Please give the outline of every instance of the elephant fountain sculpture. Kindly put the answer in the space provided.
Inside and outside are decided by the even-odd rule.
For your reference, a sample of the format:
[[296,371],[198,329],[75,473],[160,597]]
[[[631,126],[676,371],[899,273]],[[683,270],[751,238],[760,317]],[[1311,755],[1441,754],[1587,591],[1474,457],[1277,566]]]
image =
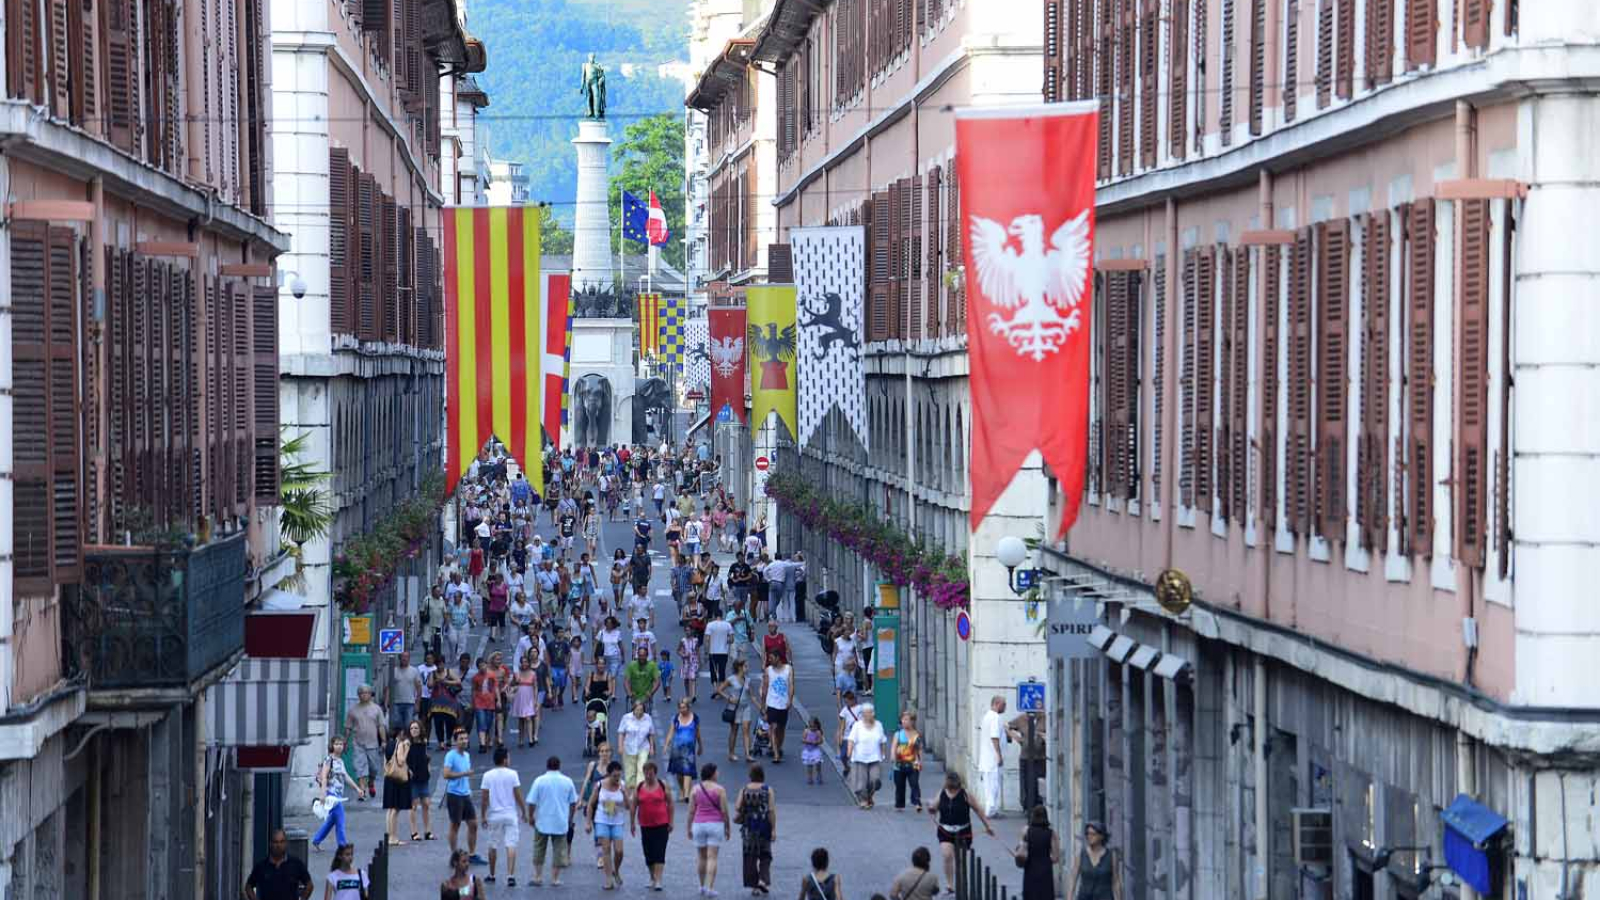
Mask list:
[[573,385],[572,441],[575,447],[604,447],[610,443],[610,430],[612,421],[613,391],[609,380],[600,375],[591,373],[579,377]]

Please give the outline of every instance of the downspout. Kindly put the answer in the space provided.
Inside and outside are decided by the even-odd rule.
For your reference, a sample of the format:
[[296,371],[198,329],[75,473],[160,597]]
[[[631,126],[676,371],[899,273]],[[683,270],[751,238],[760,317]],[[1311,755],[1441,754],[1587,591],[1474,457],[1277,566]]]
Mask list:
[[[1475,620],[1475,594],[1480,587],[1479,576],[1473,566],[1456,565],[1456,586],[1463,630],[1462,682],[1470,688],[1473,684],[1477,648],[1465,640],[1466,622]],[[1459,179],[1477,178],[1476,151],[1476,111],[1468,101],[1458,100],[1455,106],[1455,153]],[[1457,440],[1454,470],[1451,474],[1453,495],[1458,495],[1464,485],[1461,446]],[[1456,335],[1452,363],[1455,373],[1453,380],[1459,384],[1463,364],[1459,338],[1460,330],[1455,328]],[[1458,251],[1455,263],[1455,290],[1459,296],[1463,290],[1465,261]],[[1464,234],[1464,216],[1460,215],[1461,205],[1458,201],[1453,224],[1457,247],[1461,247]],[[1455,525],[1458,532],[1464,525],[1458,521]]]
[[202,153],[206,148],[203,117],[209,108],[204,91],[204,77],[200,49],[208,43],[201,25],[201,0],[183,0],[184,25],[187,35],[184,57],[187,145],[187,163],[188,179],[195,184],[206,184],[205,159]]
[[1254,801],[1254,812],[1256,843],[1256,863],[1257,897],[1265,900],[1268,896],[1266,856],[1270,845],[1269,833],[1267,769],[1266,751],[1268,695],[1267,690],[1267,673],[1264,657],[1257,652],[1253,657],[1254,669],[1252,681],[1254,698],[1253,759],[1255,784]]
[[[1257,546],[1263,549],[1261,566],[1260,615],[1263,620],[1271,622],[1271,575],[1275,552],[1276,516],[1270,533],[1262,535],[1262,518],[1258,514]],[[1258,194],[1260,206],[1260,229],[1267,230],[1273,229],[1274,207],[1272,196],[1273,180],[1265,167],[1258,173]],[[1264,300],[1266,291],[1273,281],[1265,266],[1267,254],[1264,249],[1261,254],[1262,263],[1258,272],[1258,295],[1264,299],[1258,305],[1258,316],[1269,306]],[[1276,447],[1263,447],[1256,441],[1258,453],[1275,453]],[[1258,385],[1267,381],[1264,372],[1258,374]],[[1264,319],[1257,323],[1258,334],[1263,333]],[[1276,367],[1276,359],[1264,363]]]
[[[1165,201],[1165,211],[1169,262],[1166,273],[1167,282],[1166,293],[1169,300],[1164,333],[1173,337],[1162,347],[1164,372],[1178,373],[1178,362],[1175,348],[1182,339],[1181,295],[1178,274],[1181,268],[1181,249],[1179,245],[1178,214],[1176,201],[1170,194]],[[1175,521],[1178,505],[1174,493],[1178,481],[1175,475],[1180,462],[1176,449],[1181,443],[1177,438],[1176,403],[1163,402],[1161,429],[1168,436],[1163,451],[1166,456],[1160,493],[1163,498],[1163,569],[1172,568]]]
[[[1477,795],[1476,768],[1474,764],[1474,749],[1472,738],[1458,728],[1456,735],[1456,774],[1458,791],[1473,797]],[[1473,887],[1463,882],[1459,887],[1459,900],[1476,900],[1478,895]],[[1565,819],[1563,815],[1563,831],[1565,834]]]
[[[88,225],[89,234],[92,307],[97,326],[102,326],[109,320],[108,298],[106,291],[107,273],[106,254],[105,199],[102,176],[96,175],[90,181],[90,199],[93,205],[93,216]],[[108,405],[103,405],[96,411],[98,440],[86,450],[96,461],[96,497],[110,497],[107,459],[110,413]],[[108,396],[109,366],[109,345],[102,327],[93,329],[97,339],[87,351],[96,357],[97,382],[91,388],[101,396]],[[107,543],[113,543],[100,527],[106,524],[98,510],[90,514],[95,523],[95,533],[100,533]]]

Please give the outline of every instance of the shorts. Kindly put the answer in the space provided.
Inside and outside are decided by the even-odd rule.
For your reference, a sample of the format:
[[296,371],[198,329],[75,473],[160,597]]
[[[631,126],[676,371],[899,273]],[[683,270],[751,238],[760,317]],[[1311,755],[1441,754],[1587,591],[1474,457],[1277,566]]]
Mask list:
[[520,842],[519,823],[518,819],[514,816],[505,818],[498,817],[485,820],[483,827],[486,833],[486,842],[489,847],[503,847],[514,850]]
[[606,670],[610,678],[614,680],[619,677],[623,668],[623,663],[620,657],[605,657]]
[[533,857],[533,865],[537,868],[543,866],[546,859],[547,849],[553,849],[552,858],[552,866],[555,870],[570,867],[570,844],[567,834],[559,834],[551,835],[536,831],[534,836]]
[[410,782],[411,790],[411,798],[413,802],[421,801],[426,803],[430,800],[431,790],[431,786],[429,781],[425,779],[414,779]]
[[776,727],[786,726],[790,712],[788,708],[779,709],[768,706],[766,709],[766,720],[769,725]]
[[620,840],[624,838],[625,827],[621,824],[613,824],[596,822],[594,825],[594,836],[598,839],[603,839]]
[[691,825],[691,839],[696,848],[719,847],[724,843],[725,835],[723,822],[696,822]]
[[550,681],[555,691],[559,692],[567,686],[568,680],[567,670],[563,667],[552,667],[550,670]]
[[970,825],[955,831],[951,831],[940,825],[938,829],[938,842],[943,843],[948,843],[963,847],[971,846],[973,838],[973,831]]
[[357,746],[352,749],[354,768],[354,774],[356,779],[382,777],[385,761],[382,747],[363,747]]
[[485,618],[487,627],[504,627],[506,620],[506,613],[503,611],[487,611]]
[[446,806],[450,821],[454,826],[466,821],[476,821],[476,815],[470,795],[446,794]]
[[474,719],[476,728],[479,732],[486,733],[493,731],[495,723],[495,710],[474,709]]

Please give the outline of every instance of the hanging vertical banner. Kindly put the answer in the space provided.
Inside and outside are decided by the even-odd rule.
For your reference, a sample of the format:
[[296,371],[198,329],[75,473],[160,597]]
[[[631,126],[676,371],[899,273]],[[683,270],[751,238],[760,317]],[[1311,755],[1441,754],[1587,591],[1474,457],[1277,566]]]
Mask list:
[[684,367],[686,388],[706,390],[710,383],[710,360],[708,346],[708,322],[704,316],[697,316],[683,324],[685,362]]
[[638,297],[639,347],[641,357],[653,356],[659,353],[660,330],[660,308],[662,297],[660,293],[640,293]]
[[759,429],[766,420],[768,411],[776,411],[792,436],[798,436],[797,407],[797,389],[798,343],[796,319],[796,290],[794,286],[764,286],[747,287],[748,345],[752,403],[751,429]]
[[1087,451],[1091,259],[1093,242],[1097,119],[1095,102],[1041,106],[956,110],[957,163],[961,190],[961,228],[970,308],[967,321],[972,412],[971,527],[975,530],[1031,451],[1037,449],[1060,482],[1063,511],[1057,534],[1063,536],[1075,521],[1082,492]]
[[686,298],[668,297],[661,301],[662,313],[661,317],[660,346],[664,361],[669,367],[680,368],[682,362],[684,305]]
[[865,406],[865,370],[860,350],[865,286],[865,232],[862,226],[841,227],[790,228],[789,234],[799,306],[799,357],[805,360],[800,376],[798,441],[803,448],[831,409],[836,407],[843,413],[863,448],[870,449]]
[[543,429],[555,448],[560,450],[563,403],[566,377],[566,349],[568,340],[567,311],[572,303],[571,278],[569,273],[552,273],[545,277],[545,287],[540,319],[544,338],[542,359]]
[[741,306],[713,307],[708,310],[707,322],[709,334],[708,350],[710,358],[711,410],[718,415],[726,408],[743,423],[745,419],[746,371],[746,309]]
[[560,404],[560,427],[567,428],[570,423],[570,414],[571,392],[570,388],[571,360],[576,302],[576,298],[569,293],[565,314],[565,321]]
[[444,237],[448,457],[446,469],[446,491],[451,492],[491,436],[499,438],[541,491],[542,485],[539,460],[541,342],[540,311],[540,230],[538,217],[520,207],[447,208],[442,212]]

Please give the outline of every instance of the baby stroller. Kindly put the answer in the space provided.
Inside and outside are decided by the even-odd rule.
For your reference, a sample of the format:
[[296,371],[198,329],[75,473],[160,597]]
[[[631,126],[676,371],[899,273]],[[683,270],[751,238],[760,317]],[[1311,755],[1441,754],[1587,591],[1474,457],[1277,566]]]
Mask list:
[[770,757],[772,753],[772,745],[769,725],[764,719],[758,716],[751,723],[751,742],[749,752],[749,757],[765,756]]
[[583,757],[592,758],[597,757],[599,744],[608,740],[608,705],[605,699],[594,698],[587,701],[585,708],[586,727]]

